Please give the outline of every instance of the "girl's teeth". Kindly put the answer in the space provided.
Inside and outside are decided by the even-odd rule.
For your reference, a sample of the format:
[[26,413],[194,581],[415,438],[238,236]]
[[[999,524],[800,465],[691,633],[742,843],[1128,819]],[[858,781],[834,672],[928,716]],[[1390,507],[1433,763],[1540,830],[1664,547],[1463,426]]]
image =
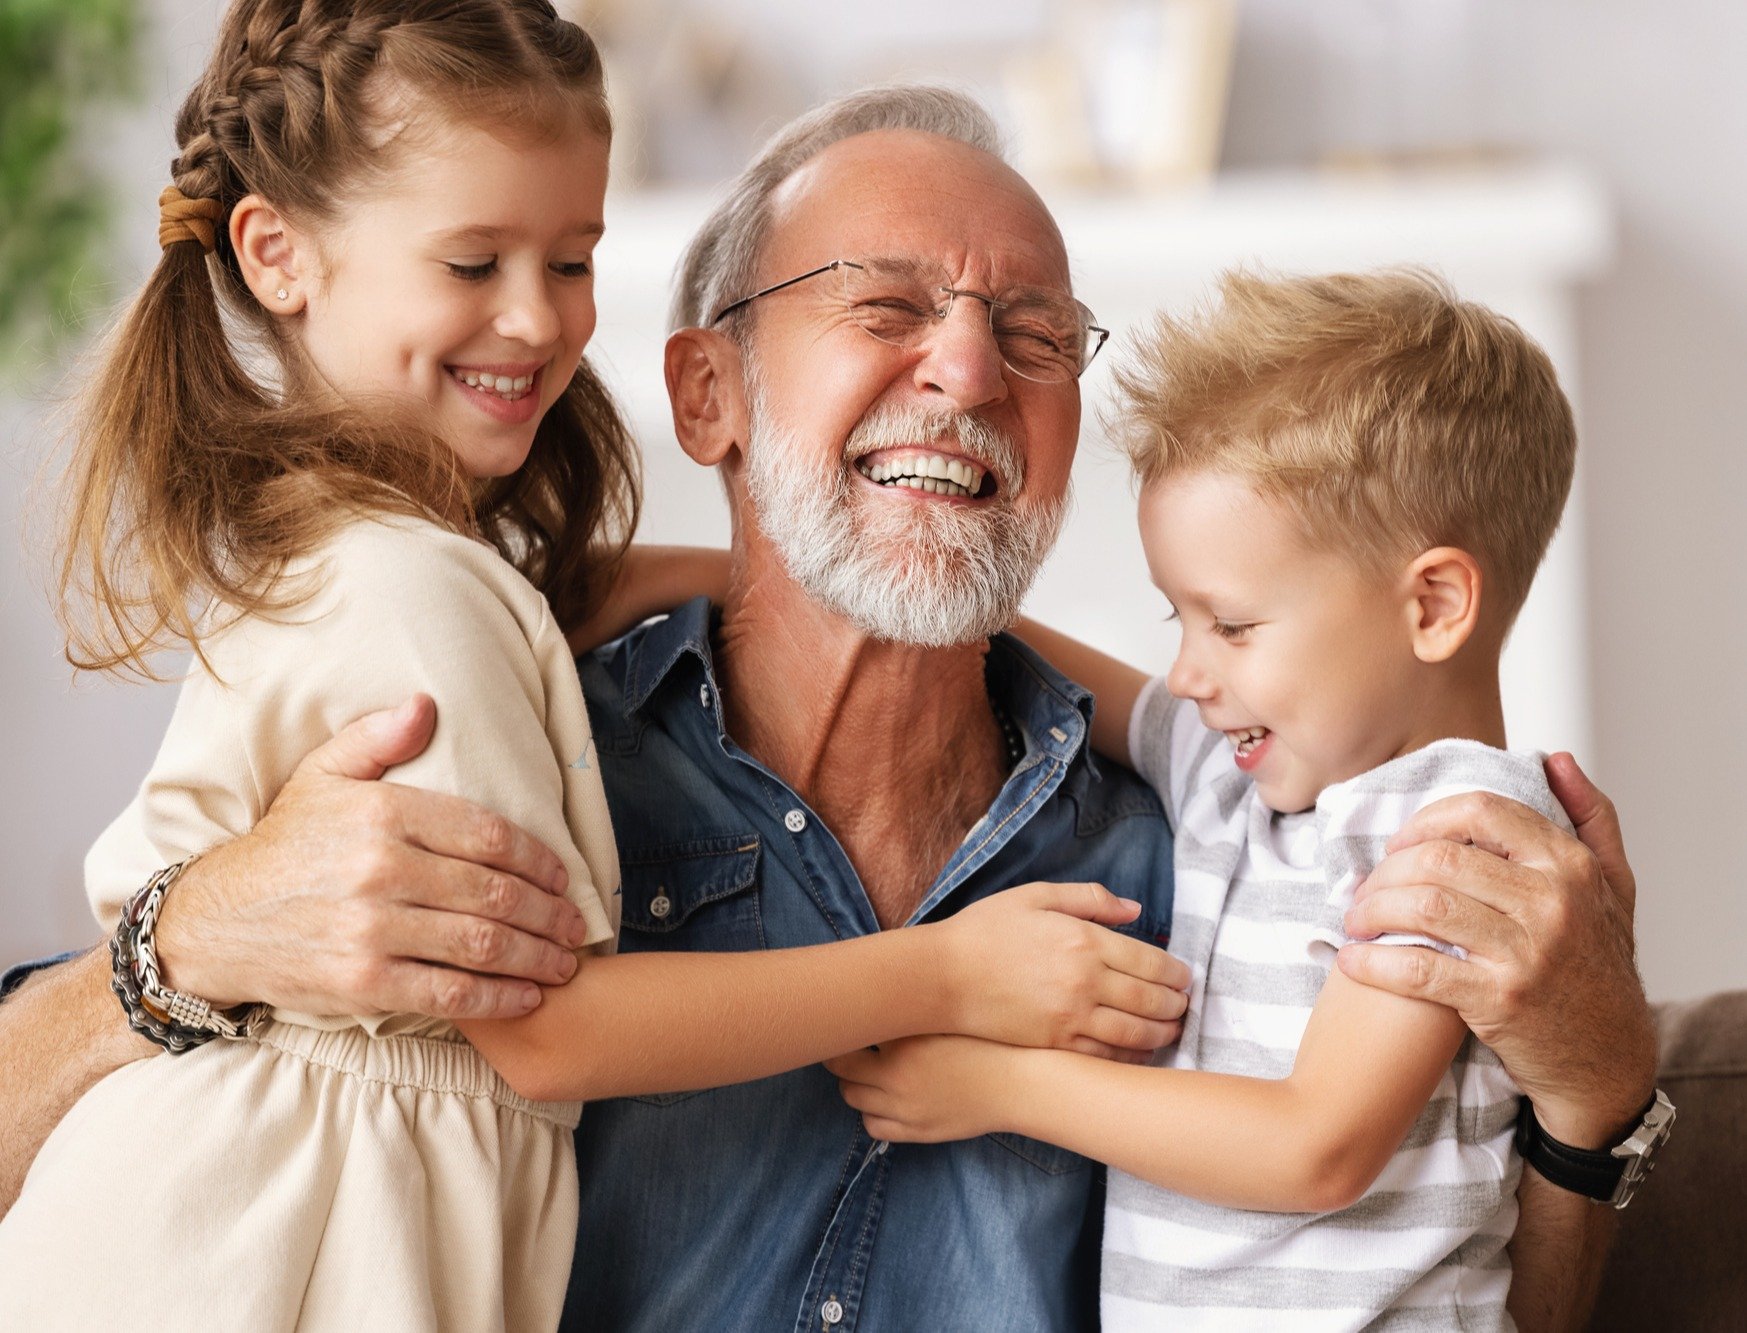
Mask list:
[[456,376],[470,387],[504,396],[513,399],[526,393],[532,385],[533,375],[516,377],[504,376],[486,372],[458,371]]

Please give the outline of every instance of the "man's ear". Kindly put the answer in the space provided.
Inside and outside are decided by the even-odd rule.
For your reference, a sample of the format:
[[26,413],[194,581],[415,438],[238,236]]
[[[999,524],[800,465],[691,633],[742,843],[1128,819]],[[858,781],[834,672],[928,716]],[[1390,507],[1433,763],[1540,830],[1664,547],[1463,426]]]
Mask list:
[[683,328],[671,334],[665,346],[664,369],[677,441],[692,459],[703,466],[718,466],[746,444],[749,422],[744,383],[744,359],[740,347],[724,334],[698,328]]
[[275,207],[258,195],[250,194],[233,206],[228,223],[229,238],[243,276],[252,293],[266,311],[275,316],[299,313],[306,307],[317,266],[313,239],[293,228]]
[[1413,651],[1419,660],[1429,663],[1448,661],[1470,639],[1479,623],[1483,578],[1479,563],[1470,553],[1455,547],[1437,547],[1420,554],[1408,568],[1405,575],[1408,597],[1407,607]]

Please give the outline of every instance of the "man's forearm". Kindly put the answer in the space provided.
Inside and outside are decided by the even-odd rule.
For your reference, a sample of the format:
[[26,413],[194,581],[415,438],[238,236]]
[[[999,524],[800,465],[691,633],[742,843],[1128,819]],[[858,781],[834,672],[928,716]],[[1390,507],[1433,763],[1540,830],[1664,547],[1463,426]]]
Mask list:
[[1511,1314],[1524,1333],[1564,1333],[1586,1327],[1594,1303],[1602,1270],[1615,1229],[1616,1210],[1549,1183],[1532,1168],[1525,1165],[1519,1193],[1520,1218],[1510,1246],[1513,1274],[1508,1304]]
[[68,1109],[96,1082],[125,1063],[154,1053],[157,1048],[128,1029],[117,1000],[109,988],[109,960],[106,950],[99,948],[29,979],[0,1008],[0,1121],[7,1129],[0,1137],[0,1216],[12,1206],[39,1148]]

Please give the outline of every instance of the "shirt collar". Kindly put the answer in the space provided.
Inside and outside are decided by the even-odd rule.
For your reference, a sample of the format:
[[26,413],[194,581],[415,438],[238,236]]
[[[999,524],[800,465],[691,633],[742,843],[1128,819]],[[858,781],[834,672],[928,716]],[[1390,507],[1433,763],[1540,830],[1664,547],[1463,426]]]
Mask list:
[[[1098,772],[1088,744],[1093,703],[1091,693],[1061,673],[1033,649],[1008,633],[992,638],[987,673],[992,696],[1025,731],[1029,750],[1066,762],[1083,753],[1094,778]],[[716,618],[715,610],[705,596],[683,603],[663,620],[648,625],[632,641],[625,690],[627,709],[640,710],[687,656],[695,658],[713,696],[716,692],[711,641]]]
[[640,633],[633,636],[625,687],[625,699],[628,710],[641,710],[654,692],[688,653],[696,658],[713,692],[715,687],[711,646],[714,611],[707,597],[700,596],[681,605],[664,619],[646,626]]

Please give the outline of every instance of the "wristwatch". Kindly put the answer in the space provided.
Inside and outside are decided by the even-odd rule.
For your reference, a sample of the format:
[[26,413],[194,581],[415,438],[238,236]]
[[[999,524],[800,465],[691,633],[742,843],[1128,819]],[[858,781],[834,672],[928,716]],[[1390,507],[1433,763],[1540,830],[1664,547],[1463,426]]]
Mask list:
[[268,1011],[265,1005],[247,1004],[228,1010],[215,1010],[206,999],[163,986],[155,954],[154,929],[165,896],[178,877],[198,857],[191,856],[154,874],[125,904],[110,943],[112,966],[111,986],[124,1008],[130,1028],[175,1055],[218,1037],[240,1039],[253,1036],[265,1021]]
[[1514,1142],[1523,1159],[1553,1184],[1596,1201],[1610,1203],[1616,1210],[1625,1208],[1653,1166],[1654,1155],[1669,1136],[1677,1111],[1665,1093],[1657,1089],[1638,1121],[1622,1142],[1609,1149],[1593,1151],[1574,1148],[1551,1137],[1537,1121],[1530,1100],[1523,1098]]

